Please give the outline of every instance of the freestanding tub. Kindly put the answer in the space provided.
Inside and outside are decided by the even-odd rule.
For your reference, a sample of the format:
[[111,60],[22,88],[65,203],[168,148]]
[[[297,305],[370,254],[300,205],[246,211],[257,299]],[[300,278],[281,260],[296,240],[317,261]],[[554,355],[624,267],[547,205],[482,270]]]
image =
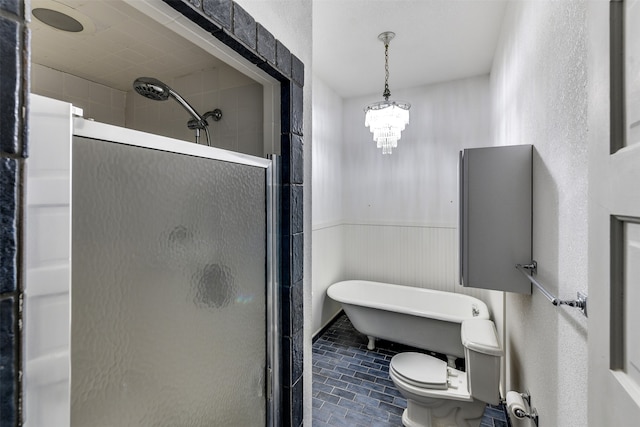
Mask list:
[[460,333],[462,321],[473,317],[489,319],[489,313],[486,304],[478,299],[470,296],[448,292],[361,280],[351,280],[335,283],[326,290],[329,297],[341,303],[345,312],[356,330],[369,337],[368,349],[374,349],[375,339],[379,338],[447,355],[451,365],[457,357],[464,357],[464,349],[462,345]]

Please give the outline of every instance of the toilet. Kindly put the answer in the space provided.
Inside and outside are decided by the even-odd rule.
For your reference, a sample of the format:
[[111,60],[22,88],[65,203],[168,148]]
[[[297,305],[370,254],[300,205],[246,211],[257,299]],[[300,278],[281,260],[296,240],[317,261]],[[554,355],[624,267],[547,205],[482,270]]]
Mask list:
[[389,374],[399,391],[407,400],[407,408],[403,411],[402,422],[405,427],[479,427],[486,404],[499,404],[500,361],[503,353],[499,343],[494,323],[487,319],[468,319],[461,324],[461,338],[465,354],[465,371],[458,370],[447,365],[447,362],[426,354],[411,352],[400,353],[393,357],[390,363]]

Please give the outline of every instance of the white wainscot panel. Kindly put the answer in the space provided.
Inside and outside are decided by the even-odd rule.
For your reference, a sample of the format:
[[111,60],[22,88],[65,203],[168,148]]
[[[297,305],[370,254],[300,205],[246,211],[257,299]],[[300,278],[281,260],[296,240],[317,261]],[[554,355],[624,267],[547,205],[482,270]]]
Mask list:
[[449,227],[355,224],[347,224],[345,228],[345,250],[346,264],[345,279],[360,279],[406,285],[452,292],[456,291],[457,246],[456,241],[456,228]]
[[333,225],[312,231],[312,278],[312,332],[316,333],[341,309],[341,305],[327,297],[326,290],[330,285],[343,279],[345,261],[344,250],[343,225]]

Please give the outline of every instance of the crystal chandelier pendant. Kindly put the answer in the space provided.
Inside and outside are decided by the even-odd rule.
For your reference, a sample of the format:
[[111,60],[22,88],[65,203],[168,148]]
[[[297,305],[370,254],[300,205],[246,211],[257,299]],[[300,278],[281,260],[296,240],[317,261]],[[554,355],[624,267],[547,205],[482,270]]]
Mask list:
[[396,35],[392,32],[384,32],[377,37],[384,43],[385,49],[385,87],[383,95],[385,100],[373,103],[369,105],[365,108],[365,126],[369,128],[378,147],[382,149],[382,154],[391,154],[393,148],[397,147],[398,141],[401,137],[401,133],[409,122],[409,110],[411,106],[409,103],[400,101],[390,101],[390,91],[388,85],[389,72],[388,69],[388,48],[390,40]]

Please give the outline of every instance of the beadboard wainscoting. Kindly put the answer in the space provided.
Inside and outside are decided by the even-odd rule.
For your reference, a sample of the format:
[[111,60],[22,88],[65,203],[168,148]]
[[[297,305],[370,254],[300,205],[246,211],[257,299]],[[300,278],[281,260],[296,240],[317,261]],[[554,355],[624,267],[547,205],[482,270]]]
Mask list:
[[316,227],[312,230],[312,239],[314,247],[312,254],[312,269],[313,283],[312,304],[313,322],[312,329],[314,336],[341,310],[341,304],[332,300],[327,296],[326,290],[330,285],[344,279],[345,264],[344,225],[334,223]]
[[349,279],[362,279],[454,292],[456,288],[456,271],[457,259],[456,228],[451,226],[436,226],[420,225],[347,223],[343,226],[346,258],[345,277]]

